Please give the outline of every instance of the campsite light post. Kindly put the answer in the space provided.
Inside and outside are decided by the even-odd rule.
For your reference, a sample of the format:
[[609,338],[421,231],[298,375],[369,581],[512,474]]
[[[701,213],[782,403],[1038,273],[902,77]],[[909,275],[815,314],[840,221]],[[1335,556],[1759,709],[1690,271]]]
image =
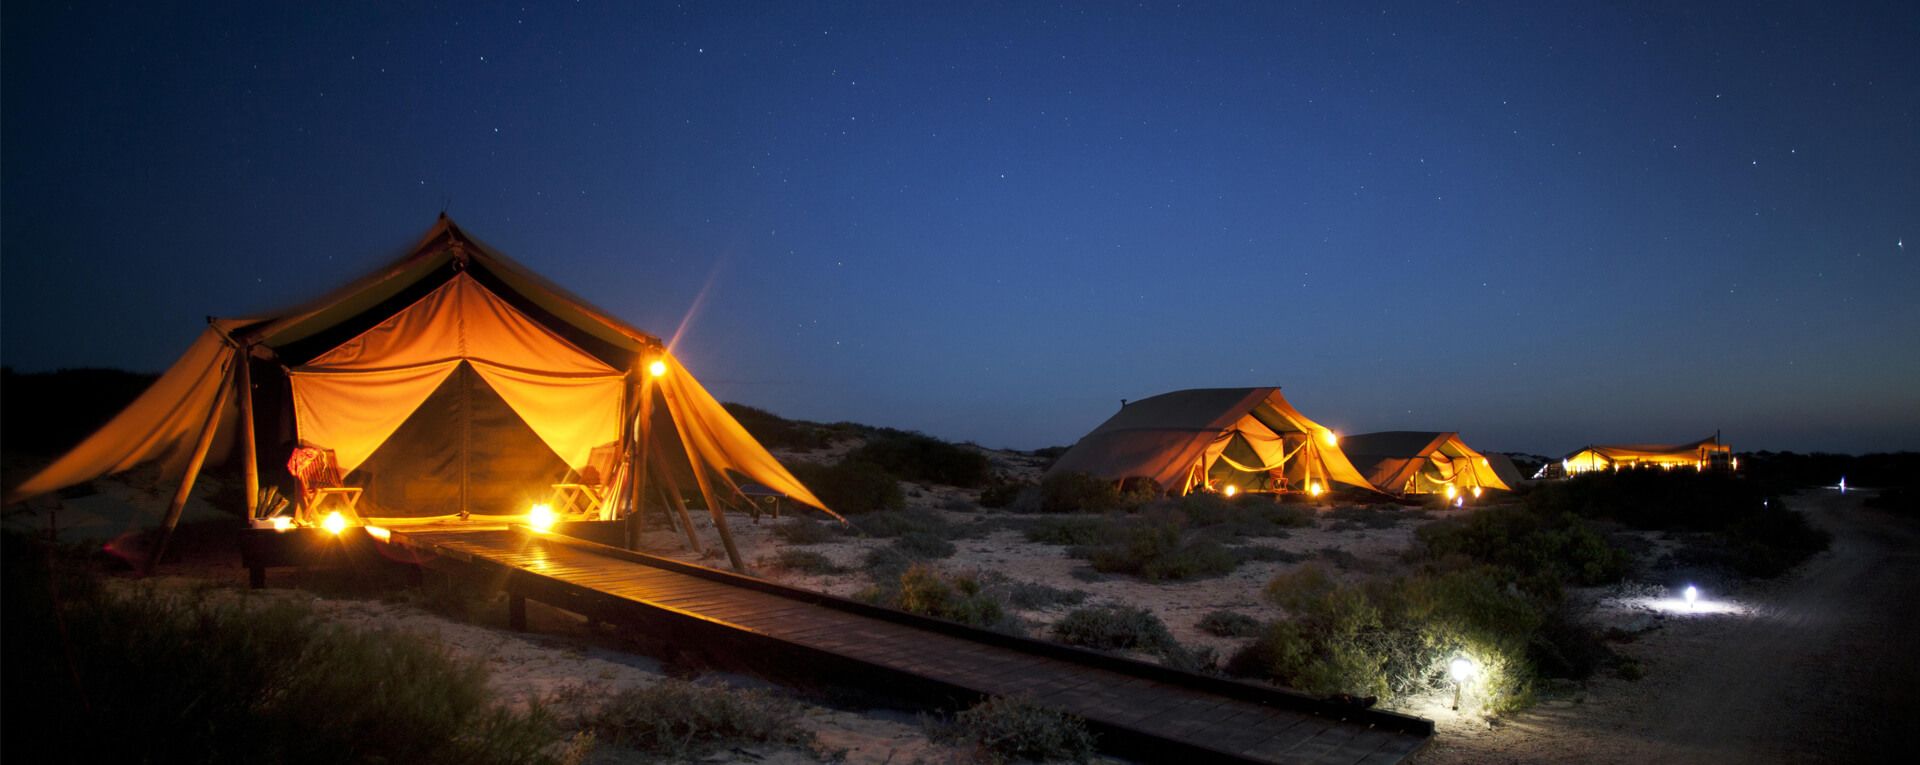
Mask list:
[[1476,667],[1472,661],[1463,656],[1454,658],[1450,663],[1449,672],[1455,686],[1455,692],[1452,708],[1455,712],[1459,709],[1462,687],[1475,675]]

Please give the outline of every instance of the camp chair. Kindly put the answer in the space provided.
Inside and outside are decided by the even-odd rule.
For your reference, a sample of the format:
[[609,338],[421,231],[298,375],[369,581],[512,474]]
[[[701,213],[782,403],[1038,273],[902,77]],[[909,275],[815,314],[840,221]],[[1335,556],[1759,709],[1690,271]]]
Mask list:
[[579,482],[552,483],[553,495],[552,504],[555,512],[562,515],[575,514],[598,514],[603,510],[611,493],[615,475],[620,459],[620,445],[615,441],[591,449],[588,464],[579,471]]
[[293,450],[287,465],[289,471],[299,483],[304,509],[297,517],[302,522],[317,523],[330,512],[339,511],[349,518],[357,518],[357,506],[363,490],[359,487],[343,486],[333,450],[317,447],[303,446]]

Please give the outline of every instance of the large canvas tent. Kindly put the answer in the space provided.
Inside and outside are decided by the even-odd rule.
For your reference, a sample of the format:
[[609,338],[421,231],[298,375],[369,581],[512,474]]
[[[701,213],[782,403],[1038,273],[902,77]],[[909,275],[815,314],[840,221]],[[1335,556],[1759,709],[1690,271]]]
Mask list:
[[1560,465],[1565,474],[1570,475],[1599,470],[1614,470],[1633,467],[1690,468],[1701,470],[1712,468],[1723,469],[1731,466],[1731,447],[1720,442],[1719,434],[1693,442],[1672,444],[1593,445],[1576,451],[1563,458]]
[[443,215],[403,258],[303,306],[259,317],[214,319],[181,358],[127,408],[61,458],[7,493],[8,504],[158,459],[183,472],[182,485],[162,525],[170,531],[202,462],[238,446],[247,478],[248,513],[254,516],[259,477],[285,482],[289,455],[301,447],[330,451],[344,484],[362,489],[357,511],[368,522],[389,525],[454,518],[490,520],[521,519],[559,483],[581,481],[593,454],[615,454],[613,475],[585,478],[610,486],[605,516],[633,511],[653,476],[655,490],[684,476],[696,484],[723,532],[720,508],[747,478],[809,506],[827,508],[750,436],[675,359],[660,339],[622,323],[471,237]]
[[1341,443],[1342,449],[1356,467],[1374,486],[1387,493],[1400,495],[1445,493],[1456,494],[1472,492],[1477,489],[1511,491],[1511,486],[1500,478],[1488,458],[1470,447],[1454,432],[1387,431],[1346,436]]
[[1082,438],[1058,459],[1048,472],[1083,472],[1118,481],[1149,478],[1166,491],[1182,494],[1197,490],[1298,491],[1317,493],[1336,483],[1371,489],[1372,485],[1349,463],[1334,432],[1308,419],[1286,401],[1277,387],[1180,390],[1125,404],[1120,411]]

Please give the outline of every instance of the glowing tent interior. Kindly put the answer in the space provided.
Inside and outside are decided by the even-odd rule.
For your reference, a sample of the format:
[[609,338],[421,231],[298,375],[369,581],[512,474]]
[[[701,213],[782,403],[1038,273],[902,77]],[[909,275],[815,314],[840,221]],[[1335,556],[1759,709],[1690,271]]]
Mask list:
[[1322,493],[1336,483],[1369,489],[1374,487],[1349,463],[1334,432],[1306,418],[1286,401],[1277,387],[1192,389],[1167,393],[1123,405],[1121,410],[1081,439],[1058,459],[1048,472],[1083,472],[1118,481],[1143,478],[1153,480],[1161,489],[1181,495],[1196,490]]
[[1729,469],[1734,468],[1731,447],[1720,442],[1721,437],[1717,434],[1694,442],[1670,445],[1650,444],[1589,446],[1568,455],[1559,463],[1565,474],[1572,475],[1589,471],[1638,467],[1713,469]]
[[1488,458],[1470,447],[1454,432],[1387,431],[1346,436],[1342,441],[1342,448],[1357,469],[1382,491],[1391,494],[1445,494],[1449,497],[1489,490],[1511,491],[1511,487],[1497,473]]
[[563,484],[597,487],[606,501],[587,503],[602,520],[627,515],[652,491],[685,516],[678,492],[695,484],[739,567],[721,509],[746,478],[820,510],[832,512],[746,432],[655,338],[613,318],[469,236],[444,215],[405,256],[359,280],[302,306],[260,318],[214,319],[186,353],[134,402],[74,449],[7,493],[9,503],[160,459],[183,478],[162,525],[170,533],[202,464],[239,448],[246,479],[247,513],[257,527],[316,524],[299,506],[275,519],[257,505],[259,481],[289,483],[290,457],[326,455],[357,502],[337,505],[362,522],[390,525],[450,519],[520,520]]

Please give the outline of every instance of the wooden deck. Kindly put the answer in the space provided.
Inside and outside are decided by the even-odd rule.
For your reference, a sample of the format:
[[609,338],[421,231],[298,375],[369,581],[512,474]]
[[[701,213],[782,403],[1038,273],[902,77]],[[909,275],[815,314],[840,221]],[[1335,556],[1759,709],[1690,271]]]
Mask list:
[[1110,752],[1152,760],[1194,756],[1209,762],[1307,763],[1384,765],[1402,761],[1432,737],[1430,720],[1338,705],[1269,687],[1195,674],[1042,641],[996,633],[589,542],[515,529],[472,531],[393,531],[391,543],[435,553],[480,570],[503,584],[510,595],[512,618],[523,625],[526,597],[611,623],[638,626],[707,650],[732,651],[824,672],[834,684],[882,690],[962,706],[986,695],[1023,696],[1085,718]]

